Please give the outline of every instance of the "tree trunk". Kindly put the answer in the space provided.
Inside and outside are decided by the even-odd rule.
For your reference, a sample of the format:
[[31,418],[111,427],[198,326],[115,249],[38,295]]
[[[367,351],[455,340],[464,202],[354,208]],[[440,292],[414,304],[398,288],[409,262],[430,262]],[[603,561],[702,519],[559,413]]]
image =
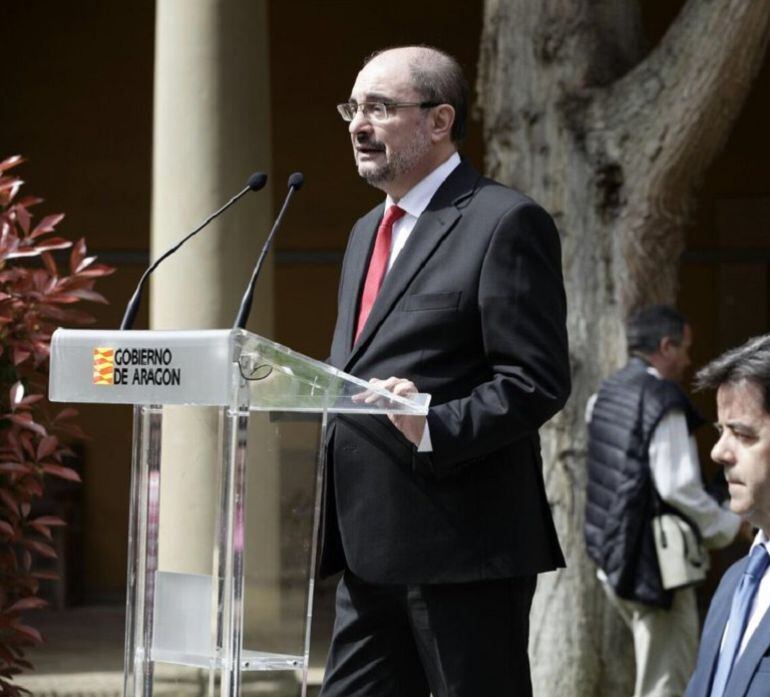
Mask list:
[[624,697],[632,692],[634,669],[630,636],[606,602],[583,543],[586,437],[583,412],[586,401],[604,377],[625,362],[624,318],[634,309],[650,302],[675,300],[678,257],[683,248],[683,229],[693,208],[693,194],[710,162],[724,143],[764,57],[770,31],[770,3],[766,0],[689,0],[658,46],[647,51],[636,0],[486,0],[480,58],[478,90],[486,144],[486,173],[531,195],[553,214],[562,236],[574,392],[566,408],[542,430],[547,489],[568,565],[566,570],[541,577],[533,608],[530,646],[535,694],[551,697]]

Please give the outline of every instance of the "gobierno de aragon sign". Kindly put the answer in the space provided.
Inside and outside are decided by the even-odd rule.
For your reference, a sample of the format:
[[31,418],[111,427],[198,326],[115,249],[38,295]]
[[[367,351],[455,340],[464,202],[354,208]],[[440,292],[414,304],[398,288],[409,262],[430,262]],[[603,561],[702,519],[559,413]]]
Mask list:
[[238,359],[245,350],[255,351],[252,336],[242,330],[85,330],[60,328],[54,332],[51,345],[51,369],[49,381],[49,397],[52,401],[146,405],[180,404],[214,406],[230,406],[234,381],[240,380]]
[[170,347],[148,347],[118,348],[101,346],[93,348],[93,385],[174,386],[181,386],[182,368],[174,366],[174,354]]

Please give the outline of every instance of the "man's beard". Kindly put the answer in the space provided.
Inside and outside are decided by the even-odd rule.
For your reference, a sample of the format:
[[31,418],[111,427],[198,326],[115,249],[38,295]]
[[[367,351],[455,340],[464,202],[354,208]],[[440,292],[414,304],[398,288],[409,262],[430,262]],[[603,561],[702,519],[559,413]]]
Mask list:
[[[431,144],[429,137],[419,132],[410,144],[405,148],[397,152],[391,152],[389,158],[382,164],[372,168],[368,162],[365,166],[358,165],[358,174],[369,184],[377,188],[414,169],[430,150]],[[370,141],[365,144],[376,148],[381,145],[378,141]]]

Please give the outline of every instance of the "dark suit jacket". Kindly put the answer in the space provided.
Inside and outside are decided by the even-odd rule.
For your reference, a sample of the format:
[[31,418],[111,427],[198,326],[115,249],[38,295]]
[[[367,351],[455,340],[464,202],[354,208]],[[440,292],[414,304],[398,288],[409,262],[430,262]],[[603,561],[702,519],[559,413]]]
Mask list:
[[[684,697],[708,697],[719,653],[722,638],[729,615],[732,597],[748,562],[747,556],[731,566],[725,574],[713,598],[704,624],[696,667]],[[770,612],[763,618],[734,667],[725,689],[725,697],[770,697]]]
[[422,214],[384,283],[358,342],[352,345],[360,295],[383,206],[379,205],[356,223],[350,237],[341,272],[338,315],[329,362],[361,379],[397,377],[410,379],[433,399],[428,418],[433,453],[421,455],[383,416],[337,416],[330,431],[321,567],[322,576],[347,567],[362,579],[376,583],[460,582],[535,574],[564,564],[545,494],[537,429],[565,404],[570,384],[559,234],[547,213],[528,198],[480,175],[464,161],[451,173]]

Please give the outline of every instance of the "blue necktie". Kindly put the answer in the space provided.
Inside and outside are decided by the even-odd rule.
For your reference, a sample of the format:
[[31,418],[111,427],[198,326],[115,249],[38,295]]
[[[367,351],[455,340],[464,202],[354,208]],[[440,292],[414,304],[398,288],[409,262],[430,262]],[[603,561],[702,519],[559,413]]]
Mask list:
[[718,661],[710,697],[722,697],[736,659],[743,635],[749,618],[753,600],[761,580],[770,562],[770,557],[764,545],[760,544],[752,550],[748,564],[733,596],[728,623],[727,634]]

